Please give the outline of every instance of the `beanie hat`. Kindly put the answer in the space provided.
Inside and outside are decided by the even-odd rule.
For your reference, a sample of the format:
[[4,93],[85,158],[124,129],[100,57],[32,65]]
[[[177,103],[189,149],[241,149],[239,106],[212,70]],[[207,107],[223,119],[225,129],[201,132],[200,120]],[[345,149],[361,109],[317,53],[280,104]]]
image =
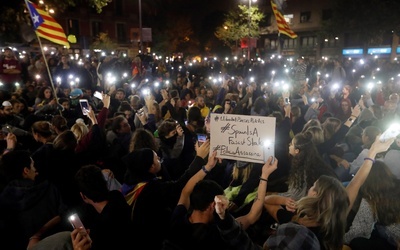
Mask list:
[[290,222],[278,226],[276,233],[272,235],[267,239],[266,244],[268,247],[268,249],[293,250],[320,250],[320,244],[318,239],[312,231],[306,227],[296,223]]

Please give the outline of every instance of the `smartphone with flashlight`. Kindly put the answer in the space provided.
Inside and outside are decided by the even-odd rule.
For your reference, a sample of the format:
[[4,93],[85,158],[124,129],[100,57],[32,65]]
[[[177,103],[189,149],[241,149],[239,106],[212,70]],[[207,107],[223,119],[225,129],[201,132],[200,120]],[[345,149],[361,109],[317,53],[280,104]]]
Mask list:
[[284,98],[285,105],[291,104],[290,103],[290,99],[287,97]]
[[205,141],[206,143],[207,138],[207,135],[205,134],[199,134],[201,133],[197,134],[198,146],[201,146]]
[[103,95],[98,91],[95,91],[94,96],[95,97],[101,100],[103,99]]
[[275,153],[274,142],[273,142],[269,140],[265,140],[263,144],[263,153],[264,157],[263,158],[265,164],[270,156],[274,157],[273,158],[271,162],[272,163],[274,162],[275,158]]
[[384,142],[390,139],[395,138],[400,134],[400,124],[396,123],[394,124],[393,124],[381,134],[380,138],[379,138],[381,142]]
[[89,112],[89,104],[87,99],[80,99],[79,101],[80,105],[83,115],[87,115]]
[[12,133],[12,130],[10,126],[8,125],[6,125],[6,128],[8,133]]
[[75,213],[73,214],[68,217],[68,219],[74,229],[79,228],[85,229],[85,228],[77,213]]

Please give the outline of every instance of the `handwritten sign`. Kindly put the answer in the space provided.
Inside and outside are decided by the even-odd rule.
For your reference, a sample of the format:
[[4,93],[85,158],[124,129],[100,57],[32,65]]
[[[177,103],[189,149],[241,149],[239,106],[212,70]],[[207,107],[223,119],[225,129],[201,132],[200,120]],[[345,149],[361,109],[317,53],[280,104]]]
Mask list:
[[275,117],[252,116],[244,115],[223,114],[211,113],[210,122],[211,131],[210,136],[211,150],[217,150],[217,157],[224,159],[230,159],[249,162],[264,163],[269,156],[274,156],[275,129],[276,119]]

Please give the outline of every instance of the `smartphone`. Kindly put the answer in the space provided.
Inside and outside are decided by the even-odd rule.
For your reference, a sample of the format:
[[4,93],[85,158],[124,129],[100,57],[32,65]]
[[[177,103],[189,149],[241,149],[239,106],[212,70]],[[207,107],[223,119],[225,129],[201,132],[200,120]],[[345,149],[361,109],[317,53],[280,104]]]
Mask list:
[[140,117],[141,116],[144,114],[144,109],[142,108],[138,110],[137,113]]
[[8,133],[12,133],[12,130],[10,126],[8,125],[6,125],[6,128]]
[[392,138],[393,138],[397,137],[400,133],[400,124],[394,123],[396,124],[393,124],[386,130],[381,134],[380,139],[381,142],[384,142]]
[[200,146],[205,142],[206,142],[207,138],[207,135],[205,134],[197,134],[197,139],[199,147]]
[[68,219],[74,229],[78,228],[82,228],[85,229],[85,228],[77,213],[76,213],[72,214],[72,215],[68,217]]
[[80,99],[79,101],[81,109],[83,114],[86,115],[89,113],[89,104],[87,99]]
[[287,97],[284,99],[285,105],[288,105],[290,103],[290,99]]
[[263,153],[264,157],[263,158],[265,164],[271,155],[273,158],[271,162],[272,163],[274,162],[275,158],[275,145],[272,141],[268,140],[265,140],[263,144]]
[[103,98],[102,94],[98,91],[95,91],[94,96],[95,97],[101,100],[103,99]]

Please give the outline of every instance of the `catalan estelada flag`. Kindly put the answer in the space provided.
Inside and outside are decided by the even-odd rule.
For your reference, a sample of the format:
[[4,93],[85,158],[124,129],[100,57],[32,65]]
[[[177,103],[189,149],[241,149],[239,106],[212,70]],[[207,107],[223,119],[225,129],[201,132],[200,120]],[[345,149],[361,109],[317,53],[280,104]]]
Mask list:
[[277,9],[277,5],[275,4],[273,0],[271,0],[271,4],[276,20],[279,34],[280,33],[288,36],[291,38],[297,38],[297,35],[292,31],[287,23],[284,18],[281,12]]
[[26,1],[31,17],[33,25],[37,35],[54,43],[66,46],[66,49],[70,47],[69,43],[63,29],[60,24],[57,23],[54,18],[49,15],[46,11],[42,10],[37,6],[33,3],[29,1]]

